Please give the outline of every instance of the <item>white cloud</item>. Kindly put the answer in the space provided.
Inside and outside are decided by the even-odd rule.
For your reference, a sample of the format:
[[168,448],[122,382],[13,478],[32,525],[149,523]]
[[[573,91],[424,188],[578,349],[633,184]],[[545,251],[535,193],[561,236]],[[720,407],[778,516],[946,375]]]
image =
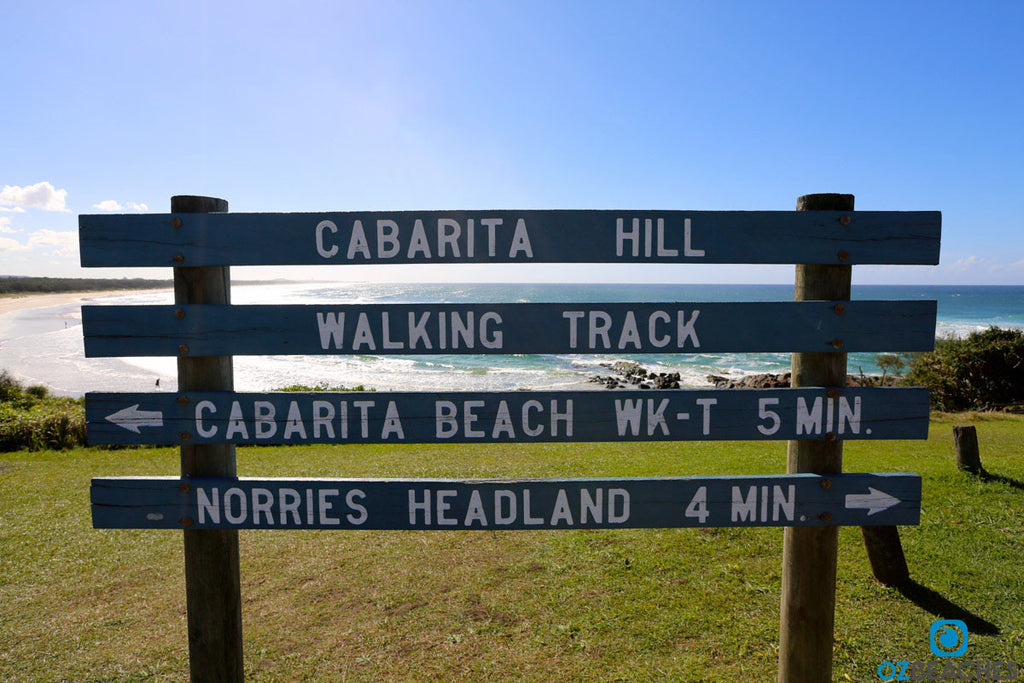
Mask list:
[[100,203],[93,205],[93,208],[103,211],[148,211],[148,207],[145,203],[127,202],[123,205],[116,200],[111,199],[102,201]]
[[56,256],[70,256],[78,253],[78,237],[76,232],[58,231],[47,229],[41,229],[29,235],[27,241],[23,243],[13,238],[0,237],[0,252],[24,252],[38,250],[53,250]]
[[14,207],[12,208],[8,207],[0,206],[0,212],[8,212],[21,213],[25,213],[25,209],[18,207]]
[[11,234],[15,232],[11,225],[11,217],[0,216],[0,233]]
[[14,239],[5,237],[0,237],[0,253],[5,252],[16,252],[28,250],[32,248],[23,244]]
[[30,235],[27,243],[30,248],[57,248],[57,255],[65,255],[77,252],[78,244],[78,236],[76,232],[58,231],[47,229],[41,229]]
[[22,209],[26,207],[52,211],[69,212],[65,205],[67,191],[62,189],[58,190],[49,182],[43,181],[32,185],[23,187],[6,185],[0,191],[0,206],[14,207],[14,210]]

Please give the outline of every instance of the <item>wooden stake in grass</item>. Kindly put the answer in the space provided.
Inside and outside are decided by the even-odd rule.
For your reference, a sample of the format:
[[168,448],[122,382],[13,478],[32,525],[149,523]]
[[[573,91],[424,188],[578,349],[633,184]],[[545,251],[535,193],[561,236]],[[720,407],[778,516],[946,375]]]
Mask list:
[[[189,530],[190,520],[183,519],[185,570],[191,681],[196,682],[242,682],[243,676],[238,530]],[[230,304],[230,267],[190,267],[185,262],[174,269],[175,304]],[[233,369],[231,356],[189,357],[187,347],[179,348],[178,367],[178,387],[181,400],[186,400],[190,391],[231,391],[233,387]],[[235,445],[227,444],[181,446],[181,476],[236,477]],[[171,212],[180,214],[227,212],[228,201],[209,197],[176,196],[171,198]],[[188,230],[187,218],[173,220],[167,230]]]
[[954,445],[956,453],[957,465],[960,470],[976,474],[981,474],[984,470],[980,460],[980,453],[976,427],[972,425],[958,425],[953,427]]

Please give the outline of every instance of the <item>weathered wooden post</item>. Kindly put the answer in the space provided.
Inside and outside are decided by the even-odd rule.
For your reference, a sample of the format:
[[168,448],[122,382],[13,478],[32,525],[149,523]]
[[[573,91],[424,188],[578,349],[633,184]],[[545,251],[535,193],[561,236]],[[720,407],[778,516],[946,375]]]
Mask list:
[[[816,528],[785,528],[780,625],[779,683],[826,683],[831,681],[838,529],[834,525]],[[845,265],[796,265],[795,300],[849,300],[851,292],[852,267]],[[792,387],[813,386],[840,387],[846,385],[846,353],[794,353],[792,357]],[[787,473],[835,474],[842,471],[842,442],[833,439],[824,441],[788,441]],[[798,199],[797,210],[828,210],[853,211],[855,196],[838,194],[803,195]],[[842,339],[832,341],[834,348],[842,348]],[[843,311],[837,308],[834,314],[842,315]]]
[[[191,680],[195,682],[239,682],[243,680],[243,663],[238,531],[234,529],[197,530],[189,529],[194,520],[183,518],[187,613]],[[230,281],[229,266],[190,267],[179,254],[174,256],[174,276],[175,304],[230,304]],[[191,357],[186,344],[178,347],[178,402],[188,401],[189,391],[233,390],[232,356]],[[183,477],[236,477],[235,445],[229,444],[183,445],[181,449],[181,472]],[[171,198],[171,212],[179,214],[228,212],[228,202],[222,199],[198,196],[176,196]],[[168,230],[189,230],[188,218],[174,217]],[[181,319],[185,312],[178,308],[175,315]]]
[[980,458],[980,453],[976,427],[972,425],[958,425],[953,427],[954,445],[956,453],[957,465],[960,470],[980,475],[984,470]]

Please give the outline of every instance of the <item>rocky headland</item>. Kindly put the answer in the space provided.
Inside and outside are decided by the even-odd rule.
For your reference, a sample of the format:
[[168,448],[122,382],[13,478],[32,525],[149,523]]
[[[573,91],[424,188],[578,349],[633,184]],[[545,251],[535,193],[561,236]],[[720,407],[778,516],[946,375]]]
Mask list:
[[[658,373],[647,369],[633,361],[619,361],[611,364],[602,364],[612,375],[594,375],[588,380],[593,383],[600,384],[609,389],[681,389],[679,373]],[[716,389],[786,388],[791,386],[791,373],[786,372],[781,374],[767,373],[751,374],[736,378],[731,378],[714,375],[707,375],[706,380]],[[848,375],[846,385],[851,387],[890,386],[894,384],[894,378],[871,375]]]

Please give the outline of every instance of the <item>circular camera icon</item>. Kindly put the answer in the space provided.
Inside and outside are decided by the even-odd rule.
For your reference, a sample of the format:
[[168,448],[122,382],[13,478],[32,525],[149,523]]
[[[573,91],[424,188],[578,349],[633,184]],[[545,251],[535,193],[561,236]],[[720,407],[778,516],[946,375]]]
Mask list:
[[930,628],[930,635],[929,640],[931,652],[938,657],[960,657],[966,653],[968,646],[968,630],[966,624],[961,620],[940,620],[933,622]]

